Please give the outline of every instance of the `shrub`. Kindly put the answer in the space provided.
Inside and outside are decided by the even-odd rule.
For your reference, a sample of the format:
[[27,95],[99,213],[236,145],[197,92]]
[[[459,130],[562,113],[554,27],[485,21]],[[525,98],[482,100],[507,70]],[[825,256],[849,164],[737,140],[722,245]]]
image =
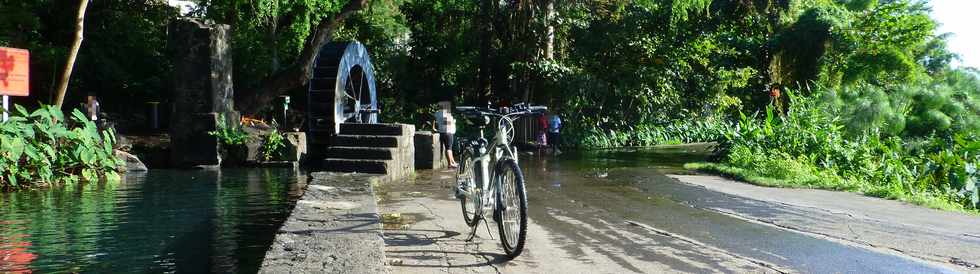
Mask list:
[[705,120],[679,120],[663,125],[639,125],[628,127],[624,129],[603,129],[596,127],[564,131],[567,133],[571,132],[570,136],[571,144],[578,147],[593,148],[631,147],[704,142],[716,141],[721,139],[723,133],[731,124],[722,119],[709,119]]
[[71,120],[66,120],[60,109],[50,106],[43,106],[31,113],[21,106],[17,105],[9,120],[5,122],[0,122],[0,147],[4,147],[0,154],[0,188],[7,190],[60,183],[72,183],[80,181],[93,181],[101,179],[119,179],[115,170],[122,163],[115,156],[113,148],[114,133],[110,130],[99,131],[94,123],[78,110],[73,111]]
[[282,134],[277,131],[278,130],[273,130],[269,135],[265,136],[262,144],[261,151],[262,158],[266,161],[269,161],[273,159],[280,159],[283,154],[283,150],[285,147],[285,139]]
[[[745,172],[741,177],[761,176],[780,182],[767,184],[857,190],[872,195],[900,199],[947,208],[977,208],[979,202],[976,182],[980,180],[976,167],[980,160],[980,139],[975,131],[950,128],[942,124],[931,124],[931,134],[924,137],[907,134],[901,137],[882,129],[890,126],[885,123],[863,121],[855,123],[857,111],[843,111],[835,103],[820,103],[813,98],[825,98],[829,90],[818,90],[813,97],[799,97],[788,91],[792,108],[784,115],[778,115],[773,108],[767,108],[764,117],[741,115],[739,123],[724,132],[719,147],[722,163],[733,168],[706,167],[712,170],[723,172]],[[929,105],[933,107],[950,104],[931,98],[929,102],[910,102],[912,106]],[[933,110],[928,110],[938,120],[949,119],[946,115]],[[865,124],[862,130],[854,130],[854,124]]]
[[216,129],[207,133],[211,135],[215,136],[222,145],[229,146],[244,146],[248,141],[250,137],[248,133],[244,131],[240,125],[227,125],[225,118],[223,115],[218,118]]

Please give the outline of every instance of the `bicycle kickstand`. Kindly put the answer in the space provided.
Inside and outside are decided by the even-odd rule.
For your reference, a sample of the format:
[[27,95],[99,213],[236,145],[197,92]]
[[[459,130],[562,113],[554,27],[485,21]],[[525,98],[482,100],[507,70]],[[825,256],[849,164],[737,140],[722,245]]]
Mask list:
[[485,219],[483,223],[484,223],[486,228],[488,232],[488,235],[492,241],[494,239],[492,231],[490,229],[488,222],[485,221]]
[[[470,231],[469,235],[465,241],[472,241],[472,240],[476,235],[478,231],[479,225],[478,223],[476,226],[471,227],[471,231]],[[494,238],[492,231],[490,229],[488,222],[485,220],[481,220],[484,224],[488,232],[488,235],[491,240],[495,239]]]

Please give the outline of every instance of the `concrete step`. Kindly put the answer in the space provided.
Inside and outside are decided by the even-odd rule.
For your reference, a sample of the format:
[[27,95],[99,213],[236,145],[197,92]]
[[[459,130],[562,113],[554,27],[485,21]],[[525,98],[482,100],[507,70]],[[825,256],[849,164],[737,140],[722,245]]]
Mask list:
[[324,171],[339,172],[351,172],[375,174],[388,174],[392,164],[393,160],[369,160],[347,159],[328,158],[323,161]]
[[370,147],[393,148],[401,147],[407,144],[409,137],[401,136],[386,136],[364,135],[345,135],[341,134],[332,137],[330,144],[339,147]]
[[345,147],[335,146],[327,149],[325,154],[328,158],[345,159],[379,160],[393,160],[397,149],[396,148],[360,147]]
[[381,124],[353,123],[342,123],[340,126],[340,135],[370,135],[393,136],[400,136],[414,133],[413,127],[409,125],[399,124]]

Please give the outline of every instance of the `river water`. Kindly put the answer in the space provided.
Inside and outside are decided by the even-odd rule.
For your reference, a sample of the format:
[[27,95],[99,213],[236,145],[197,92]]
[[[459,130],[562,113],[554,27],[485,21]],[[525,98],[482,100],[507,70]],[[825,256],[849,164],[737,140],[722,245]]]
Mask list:
[[148,172],[127,174],[119,183],[96,183],[0,194],[0,272],[46,272],[124,273],[163,272],[256,272],[278,229],[301,194],[305,175],[291,169],[224,169],[220,170],[152,170]]

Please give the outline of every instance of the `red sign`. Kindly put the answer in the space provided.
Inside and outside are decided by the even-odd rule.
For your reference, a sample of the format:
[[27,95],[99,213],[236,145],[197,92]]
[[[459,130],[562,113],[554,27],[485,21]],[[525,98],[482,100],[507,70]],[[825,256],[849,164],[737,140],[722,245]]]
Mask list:
[[21,96],[29,96],[29,51],[24,49],[20,49],[0,47],[0,95]]

